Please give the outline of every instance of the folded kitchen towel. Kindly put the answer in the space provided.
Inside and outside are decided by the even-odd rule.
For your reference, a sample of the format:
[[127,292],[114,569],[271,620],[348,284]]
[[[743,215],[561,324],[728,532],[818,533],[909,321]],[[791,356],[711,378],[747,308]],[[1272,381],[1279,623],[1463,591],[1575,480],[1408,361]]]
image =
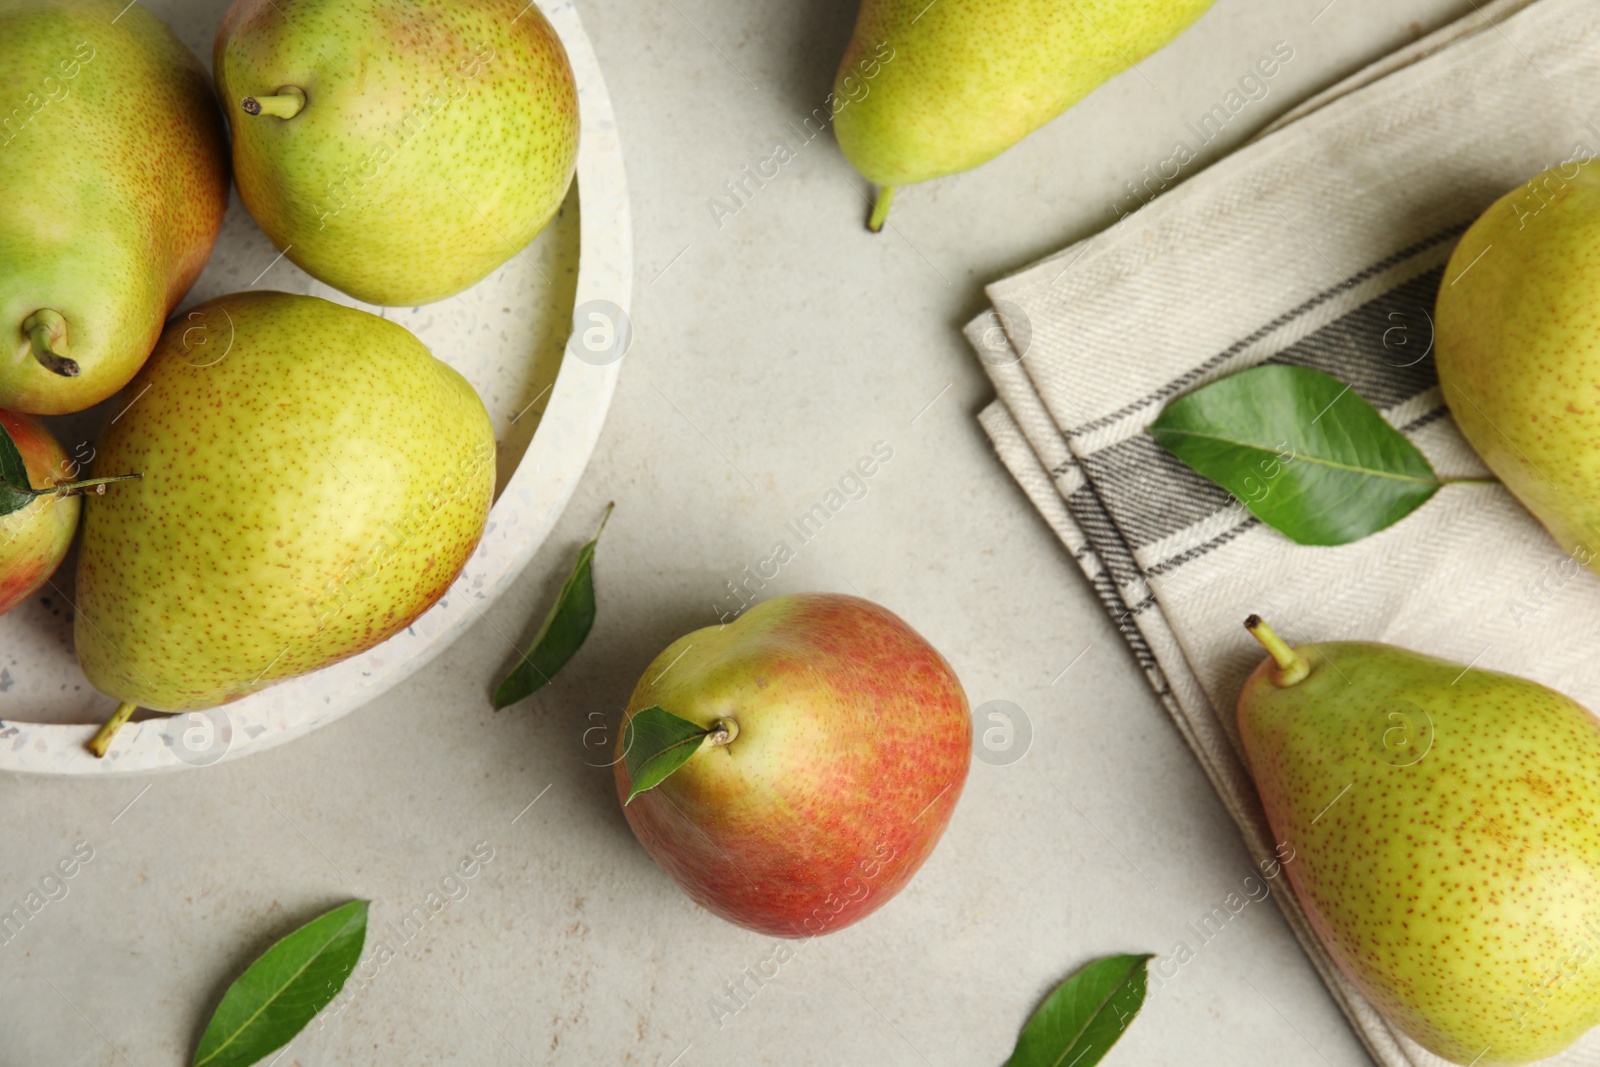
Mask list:
[[[1467,226],[1498,197],[1547,168],[1600,152],[1600,30],[1593,0],[1499,0],[1309,100],[1242,149],[1097,235],[988,288],[993,307],[966,330],[999,395],[980,417],[1006,466],[1082,568],[1260,862],[1275,846],[1236,746],[1232,712],[1242,681],[1263,655],[1241,622],[1258,611],[1290,640],[1355,639],[1385,641],[1481,667],[1530,676],[1600,710],[1600,578],[1575,566],[1507,491],[1494,483],[1449,485],[1405,520],[1365,540],[1343,547],[1301,547],[1256,521],[1231,498],[1159,448],[1145,431],[1169,399],[1265,360],[1315,367],[1349,383],[1419,446],[1444,478],[1486,474],[1444,408],[1431,361],[1432,310],[1450,252]],[[1373,1057],[1388,1067],[1437,1067],[1443,1063],[1384,1021],[1330,962],[1290,894],[1277,894],[1289,923]],[[1548,1064],[1600,1066],[1600,1029]]]

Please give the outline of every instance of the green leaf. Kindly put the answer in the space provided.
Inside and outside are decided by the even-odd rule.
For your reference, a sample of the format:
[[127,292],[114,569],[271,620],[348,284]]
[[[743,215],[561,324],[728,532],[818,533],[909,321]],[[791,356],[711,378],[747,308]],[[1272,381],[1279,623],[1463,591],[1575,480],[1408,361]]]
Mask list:
[[1146,994],[1146,964],[1151,954],[1108,956],[1092,962],[1056,988],[1034,1014],[1025,1027],[1005,1067],[1088,1067],[1099,1062],[1117,1041],[1141,1008]]
[[524,657],[496,689],[493,698],[494,709],[499,710],[519,701],[546,685],[581,647],[590,631],[597,615],[592,571],[595,548],[614,505],[609,505],[594,536],[580,551],[576,563]]
[[40,494],[33,490],[22,455],[5,426],[0,423],[0,517],[26,507]]
[[1394,524],[1430,498],[1442,485],[1423,453],[1347,385],[1326,374],[1308,368],[1267,364],[1225,378],[1172,401],[1148,429],[1158,444],[1205,477],[1231,491],[1258,519],[1302,545],[1339,545],[1355,541]]
[[249,1067],[288,1043],[339,993],[360,958],[366,933],[368,902],[356,900],[329,911],[282,938],[248,968],[228,989],[202,1036],[193,1061],[193,1067]]
[[697,752],[701,742],[711,731],[670,713],[657,705],[641,710],[629,719],[624,732],[624,759],[630,782],[629,803],[641,793],[658,785]]

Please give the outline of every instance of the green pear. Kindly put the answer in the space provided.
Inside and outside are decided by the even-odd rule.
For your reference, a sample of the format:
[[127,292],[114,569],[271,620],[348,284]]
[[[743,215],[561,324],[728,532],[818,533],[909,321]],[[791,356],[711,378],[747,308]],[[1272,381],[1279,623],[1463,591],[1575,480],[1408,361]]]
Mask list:
[[1096,87],[1169,43],[1210,7],[1212,0],[933,0],[862,0],[857,22],[836,78],[833,102],[836,136],[844,153],[861,174],[881,187],[868,228],[880,230],[896,188],[970,169],[992,159],[1090,93]]
[[1381,643],[1333,642],[1291,648],[1254,615],[1246,624],[1270,653],[1245,682],[1236,710],[1245,756],[1275,838],[1293,848],[1289,879],[1318,937],[1341,967],[1379,1010],[1427,1049],[1458,1064],[1523,1063],[1555,1055],[1600,1021],[1600,723],[1570,698],[1523,678],[1469,668]]
[[361,300],[379,305],[415,305],[445,298],[474,284],[528,245],[560,207],[574,170],[579,130],[575,79],[560,39],[535,4],[518,0],[234,0],[219,28],[214,47],[214,74],[233,133],[233,161],[241,200],[267,236],[310,275]]
[[1460,430],[1497,477],[1578,561],[1600,569],[1600,496],[1594,492],[1600,478],[1600,292],[1600,162],[1569,163],[1546,172],[1501,198],[1467,230],[1452,255],[1437,299],[1435,356],[1442,392]]
[[136,373],[158,338],[165,318],[200,274],[220,229],[228,194],[226,136],[203,67],[157,18],[126,0],[3,0],[0,4],[0,84],[6,87],[0,116],[0,322],[0,370],[0,407],[43,415],[78,411],[111,396]]
[[129,406],[104,432],[95,462],[107,469],[143,472],[143,481],[87,501],[77,577],[76,650],[89,682],[124,704],[121,719],[136,705],[168,713],[212,707],[367,650],[410,624],[445,593],[468,559],[484,529],[495,479],[495,442],[488,414],[469,383],[396,323],[317,298],[264,292],[221,297],[174,321],[127,392]]

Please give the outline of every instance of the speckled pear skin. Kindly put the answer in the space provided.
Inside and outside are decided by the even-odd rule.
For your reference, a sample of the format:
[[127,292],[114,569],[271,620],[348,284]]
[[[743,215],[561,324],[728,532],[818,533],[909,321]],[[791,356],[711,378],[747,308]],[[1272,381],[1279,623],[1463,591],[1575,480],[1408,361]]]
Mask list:
[[[477,282],[529,244],[560,206],[574,170],[579,131],[575,80],[560,39],[540,11],[525,0],[235,0],[219,28],[213,53],[217,88],[233,131],[233,160],[242,201],[266,235],[309,274],[361,300],[380,305],[416,305],[445,298]],[[297,86],[308,96],[304,110],[290,119],[245,113],[242,98],[274,94],[284,85]]]
[[1117,74],[1169,43],[1211,6],[1212,0],[935,0],[864,0],[835,81],[836,135],[843,152],[861,174],[881,186],[902,186],[970,169],[1000,154]]
[[1564,695],[1522,678],[1462,666],[1379,643],[1328,643],[1298,648],[1313,666],[1303,683],[1279,689],[1268,659],[1250,676],[1237,703],[1238,723],[1245,754],[1276,840],[1289,842],[1296,857],[1284,868],[1319,938],[1370,1001],[1424,1047],[1458,1064],[1522,1063],[1554,1055],[1600,1020],[1600,721]]
[[495,444],[489,417],[471,386],[402,327],[367,313],[312,297],[265,292],[223,296],[174,321],[126,394],[131,404],[99,441],[96,469],[143,472],[144,478],[87,501],[77,578],[76,649],[88,680],[109,696],[166,712],[209,708],[364,651],[408,625],[447,591],[481,537],[493,491]]
[[[4,614],[32,596],[53,576],[69,549],[79,521],[81,504],[79,497],[46,495],[35,498],[27,507],[0,516],[0,614]],[[21,454],[32,488],[38,489],[70,480],[66,475],[73,469],[62,447],[38,419],[26,415],[0,410],[0,423],[10,435]]]
[[[44,415],[82,410],[114,394],[135,374],[160,335],[164,320],[203,269],[220,229],[228,194],[227,139],[204,68],[155,16],[125,0],[5,0],[0,3],[0,84],[7,88],[0,102],[0,334],[0,407]],[[22,323],[40,308],[55,308],[67,321],[67,354],[82,370],[75,379],[54,374],[34,359]]]
[[1600,312],[1600,163],[1593,161],[1554,168],[1502,197],[1466,232],[1451,257],[1437,303],[1435,357],[1443,395],[1460,429],[1488,466],[1570,553],[1593,568],[1600,567]]

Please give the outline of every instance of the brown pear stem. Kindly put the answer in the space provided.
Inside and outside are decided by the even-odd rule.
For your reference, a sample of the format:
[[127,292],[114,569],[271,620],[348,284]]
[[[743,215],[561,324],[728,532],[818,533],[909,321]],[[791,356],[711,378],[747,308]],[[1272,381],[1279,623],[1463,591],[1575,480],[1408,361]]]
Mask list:
[[1308,676],[1311,668],[1307,658],[1284,641],[1257,615],[1252,614],[1245,622],[1245,627],[1262,645],[1275,662],[1278,669],[1272,672],[1271,679],[1279,687],[1290,687],[1298,684]]
[[731,719],[718,719],[712,725],[707,735],[708,743],[714,746],[725,746],[729,744],[737,737],[739,729],[736,721]]
[[42,365],[55,374],[65,377],[77,377],[80,372],[79,364],[56,350],[65,348],[66,336],[66,321],[60,313],[52,309],[47,308],[36,311],[25,319],[22,325],[23,331],[28,335],[34,358]]
[[871,211],[867,225],[869,231],[876,233],[881,231],[886,221],[892,202],[896,187],[888,186],[881,186]]
[[126,723],[138,706],[135,702],[122,702],[94,736],[86,745],[87,749],[98,758],[104,758],[112,741],[122,726]]
[[248,115],[267,115],[287,120],[295,117],[305,107],[307,99],[303,90],[292,85],[280,87],[275,95],[257,97],[248,95],[242,99],[241,106]]

